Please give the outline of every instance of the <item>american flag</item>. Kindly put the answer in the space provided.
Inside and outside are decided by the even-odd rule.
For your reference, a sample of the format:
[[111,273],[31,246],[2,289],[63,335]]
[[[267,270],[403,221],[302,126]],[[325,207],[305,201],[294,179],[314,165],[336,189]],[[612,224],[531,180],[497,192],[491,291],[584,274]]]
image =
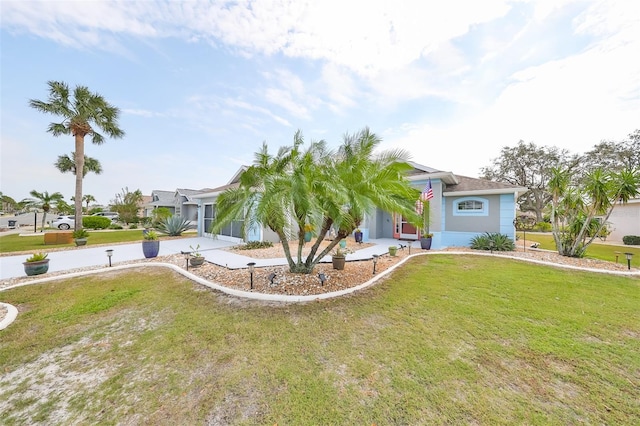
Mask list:
[[420,196],[420,197],[416,202],[416,210],[418,214],[422,214],[423,210],[423,202],[432,199],[434,196],[430,178],[423,191]]
[[430,178],[429,179],[426,186],[421,195],[421,200],[426,201],[430,200],[434,197]]

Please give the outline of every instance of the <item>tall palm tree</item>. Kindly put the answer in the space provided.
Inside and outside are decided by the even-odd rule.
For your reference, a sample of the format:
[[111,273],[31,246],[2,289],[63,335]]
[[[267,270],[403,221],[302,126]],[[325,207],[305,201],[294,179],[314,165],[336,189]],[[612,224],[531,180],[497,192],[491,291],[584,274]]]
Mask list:
[[[70,172],[76,175],[75,152],[71,152],[71,156],[67,155],[60,155],[57,160],[54,164],[58,170],[63,173]],[[83,178],[88,172],[92,172],[96,174],[101,174],[103,170],[100,162],[96,159],[85,155],[84,160]]]
[[[100,145],[106,140],[95,128],[102,131],[112,138],[122,138],[125,132],[118,127],[119,109],[111,105],[99,94],[90,92],[86,86],[76,86],[72,94],[66,82],[48,81],[49,97],[47,102],[32,99],[28,102],[30,106],[41,112],[58,116],[62,118],[62,122],[50,124],[47,130],[54,136],[71,135],[75,137],[75,170],[85,170],[84,139],[87,135],[91,136],[92,143]],[[75,173],[75,229],[82,229],[82,190],[83,174]]]
[[35,190],[31,190],[30,195],[34,198],[25,200],[28,206],[31,206],[41,208],[43,211],[43,215],[42,219],[41,230],[43,230],[45,225],[46,215],[58,202],[63,201],[63,196],[61,193],[57,192],[50,194],[46,191],[42,192],[38,192]]
[[[374,155],[374,150],[381,141],[367,129],[354,135],[346,135],[343,144],[337,152],[328,151],[324,141],[314,142],[305,150],[301,148],[304,142],[300,131],[295,134],[293,146],[280,148],[276,156],[271,156],[265,143],[257,154],[253,165],[241,175],[239,187],[227,190],[217,198],[216,217],[211,232],[216,233],[233,220],[243,219],[245,230],[258,226],[267,226],[280,237],[290,271],[300,273],[311,273],[317,263],[358,226],[366,214],[379,207],[387,211],[401,213],[417,224],[421,220],[414,209],[420,191],[411,187],[404,173],[411,169],[407,162],[407,155],[402,151],[395,151]],[[305,222],[315,224],[319,232],[308,256],[302,260]],[[318,253],[320,245],[332,227],[337,230],[336,237],[322,252]],[[288,242],[292,236],[297,236],[299,249],[295,260],[290,252]]]

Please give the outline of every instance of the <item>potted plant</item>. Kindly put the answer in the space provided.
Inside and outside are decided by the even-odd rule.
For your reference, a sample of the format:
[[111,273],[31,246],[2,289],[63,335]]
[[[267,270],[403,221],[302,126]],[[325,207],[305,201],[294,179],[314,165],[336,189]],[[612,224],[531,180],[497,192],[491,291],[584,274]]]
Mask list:
[[190,265],[196,267],[202,265],[205,259],[204,258],[198,251],[200,247],[199,243],[195,248],[192,246],[189,247],[192,249],[191,257],[189,259]]
[[431,247],[433,235],[432,233],[423,233],[420,240],[421,247],[422,249],[429,250]]
[[306,223],[304,226],[304,241],[306,242],[310,242],[312,238],[314,229],[313,225],[309,223]]
[[159,245],[158,234],[153,230],[147,230],[143,231],[144,239],[142,242],[142,247],[145,258],[152,258],[157,256],[159,251]]
[[338,246],[332,255],[332,260],[333,268],[337,270],[344,270],[346,259],[346,255],[352,251]]
[[74,230],[72,234],[75,242],[76,246],[83,246],[87,244],[87,238],[89,237],[89,233],[86,231],[87,230],[83,228],[81,229]]
[[48,254],[46,253],[34,253],[31,257],[27,258],[25,262],[23,262],[25,272],[27,276],[39,275],[47,272],[49,267],[49,259],[47,258]]
[[423,217],[423,223],[422,234],[420,240],[421,248],[428,251],[431,247],[433,234],[430,231],[430,203],[427,199],[424,209],[422,213]]
[[355,241],[358,243],[362,243],[363,234],[359,227],[355,229],[354,235]]

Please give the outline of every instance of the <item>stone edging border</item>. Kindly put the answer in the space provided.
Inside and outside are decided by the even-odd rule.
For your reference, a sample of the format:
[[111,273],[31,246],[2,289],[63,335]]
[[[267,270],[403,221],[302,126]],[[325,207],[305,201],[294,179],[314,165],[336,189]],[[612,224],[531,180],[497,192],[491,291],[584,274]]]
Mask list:
[[[291,303],[307,302],[333,298],[349,294],[363,289],[372,285],[381,278],[390,273],[411,258],[428,255],[469,255],[497,257],[545,265],[546,266],[591,272],[632,277],[633,276],[640,276],[640,271],[627,272],[606,270],[573,266],[508,255],[470,252],[464,251],[432,252],[420,253],[409,255],[396,264],[378,274],[364,283],[347,289],[318,295],[294,296],[258,293],[232,289],[206,280],[183,269],[177,265],[161,262],[137,263],[122,265],[54,276],[21,283],[1,289],[0,292],[19,287],[101,273],[149,266],[169,268],[193,281],[210,288],[232,296],[263,301],[275,301]],[[12,305],[0,302],[9,311],[4,320],[0,321],[0,330],[5,328],[14,321],[17,316],[18,310]]]
[[17,317],[18,313],[18,311],[16,307],[10,304],[0,302],[0,305],[7,309],[7,313],[4,318],[0,321],[0,330],[2,330],[9,326]]

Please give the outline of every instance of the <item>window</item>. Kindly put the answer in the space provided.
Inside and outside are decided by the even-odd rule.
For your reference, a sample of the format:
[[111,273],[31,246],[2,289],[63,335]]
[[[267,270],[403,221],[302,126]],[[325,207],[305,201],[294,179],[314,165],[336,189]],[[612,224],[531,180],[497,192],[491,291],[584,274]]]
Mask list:
[[212,223],[215,217],[215,210],[213,205],[209,204],[205,204],[204,207],[204,232],[206,233],[210,233]]
[[488,200],[483,198],[471,197],[466,197],[464,198],[460,198],[453,201],[453,216],[488,216]]
[[463,210],[482,211],[483,209],[484,203],[480,201],[476,200],[467,200],[458,203],[458,210]]

